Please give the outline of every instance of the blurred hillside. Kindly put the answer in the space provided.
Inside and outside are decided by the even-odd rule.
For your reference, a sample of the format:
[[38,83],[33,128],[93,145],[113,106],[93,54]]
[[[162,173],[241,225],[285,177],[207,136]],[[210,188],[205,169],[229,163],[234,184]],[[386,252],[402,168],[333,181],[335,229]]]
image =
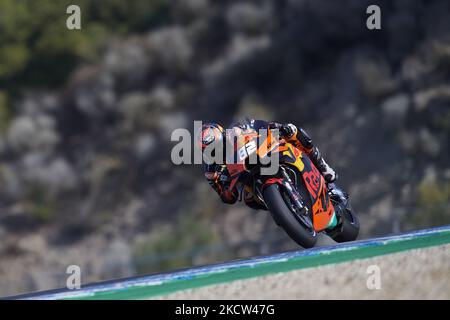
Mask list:
[[[448,150],[450,127],[450,5],[449,1],[329,1],[297,0],[231,1],[186,0],[118,1],[19,1],[0,1],[0,259],[0,295],[65,286],[66,267],[71,264],[81,265],[85,282],[181,267],[297,248],[264,212],[253,211],[242,205],[226,206],[211,191],[198,166],[174,166],[170,160],[170,134],[174,128],[192,128],[192,120],[217,121],[226,124],[243,115],[299,124],[309,132],[329,163],[338,170],[340,184],[352,195],[353,205],[361,214],[361,238],[450,223],[450,155]],[[82,9],[82,31],[68,31],[65,26],[67,4],[79,4]],[[367,6],[378,2],[382,11],[382,30],[370,31],[365,27]]]

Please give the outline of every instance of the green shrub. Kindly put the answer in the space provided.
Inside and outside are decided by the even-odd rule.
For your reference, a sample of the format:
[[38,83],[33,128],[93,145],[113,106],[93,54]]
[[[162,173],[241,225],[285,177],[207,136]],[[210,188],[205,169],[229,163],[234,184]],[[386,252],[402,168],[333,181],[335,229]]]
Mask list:
[[[79,62],[94,59],[97,52],[109,35],[121,35],[126,33],[141,32],[145,31],[153,26],[166,20],[168,16],[168,0],[135,0],[131,1],[113,0],[42,0],[38,2],[31,0],[1,0],[0,5],[0,85],[14,92],[24,86],[50,86],[59,85],[64,82],[67,77]],[[80,5],[82,30],[70,30],[66,29],[67,7],[72,4]]]
[[8,98],[6,93],[2,91],[0,91],[0,134],[4,132],[8,126],[12,117],[10,108],[8,102]]

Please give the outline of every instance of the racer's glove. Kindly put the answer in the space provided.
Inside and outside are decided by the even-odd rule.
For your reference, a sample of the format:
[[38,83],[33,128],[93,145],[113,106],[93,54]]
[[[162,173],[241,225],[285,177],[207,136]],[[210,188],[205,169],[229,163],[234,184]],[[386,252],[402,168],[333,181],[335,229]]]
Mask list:
[[288,123],[290,124],[284,124],[279,128],[281,136],[287,139],[290,139],[294,137],[297,133],[297,128],[295,125]]

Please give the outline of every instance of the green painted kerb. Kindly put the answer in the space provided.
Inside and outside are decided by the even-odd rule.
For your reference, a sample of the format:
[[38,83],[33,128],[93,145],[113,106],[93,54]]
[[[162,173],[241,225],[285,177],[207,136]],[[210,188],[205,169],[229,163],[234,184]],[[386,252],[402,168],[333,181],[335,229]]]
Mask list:
[[315,267],[325,265],[345,262],[357,259],[364,259],[408,250],[440,245],[450,243],[450,231],[442,231],[442,232],[416,237],[394,240],[388,240],[384,243],[367,246],[357,246],[348,248],[344,250],[333,250],[325,252],[319,252],[313,255],[295,257],[285,261],[279,261],[269,262],[252,266],[246,266],[221,272],[199,275],[189,279],[174,279],[159,285],[143,286],[137,286],[110,291],[101,292],[97,292],[90,296],[78,297],[74,299],[143,299],[166,295],[180,290],[196,288],[208,285],[230,282],[235,280],[246,279],[276,273]]

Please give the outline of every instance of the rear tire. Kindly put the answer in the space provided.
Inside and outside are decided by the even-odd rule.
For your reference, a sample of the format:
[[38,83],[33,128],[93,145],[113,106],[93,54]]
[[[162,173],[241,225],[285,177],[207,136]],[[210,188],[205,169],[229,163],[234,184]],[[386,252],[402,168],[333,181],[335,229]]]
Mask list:
[[343,213],[342,225],[337,227],[341,229],[332,237],[335,241],[340,242],[344,242],[353,241],[357,239],[359,232],[360,227],[359,220],[356,214],[352,210],[351,208],[346,208]]
[[272,184],[266,188],[263,192],[264,199],[270,212],[271,212],[276,223],[285,230],[285,231],[296,243],[305,248],[311,248],[317,243],[317,232],[307,230],[296,218],[294,213],[290,210],[282,196],[281,193],[282,192],[277,184]]

